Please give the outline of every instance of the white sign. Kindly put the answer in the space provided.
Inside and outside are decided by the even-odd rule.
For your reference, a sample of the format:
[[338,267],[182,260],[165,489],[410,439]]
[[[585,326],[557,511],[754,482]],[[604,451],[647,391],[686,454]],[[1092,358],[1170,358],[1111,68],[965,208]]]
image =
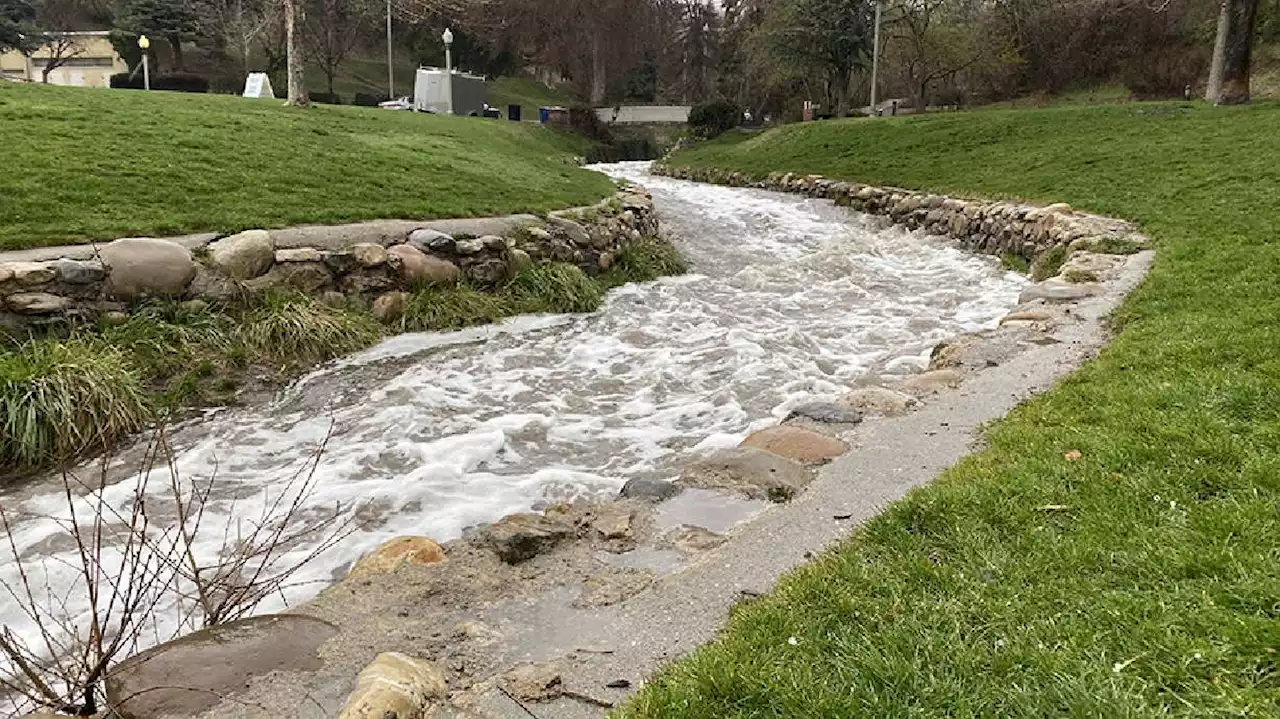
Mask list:
[[266,73],[256,72],[248,75],[244,91],[243,96],[249,98],[275,98],[274,93],[269,78]]

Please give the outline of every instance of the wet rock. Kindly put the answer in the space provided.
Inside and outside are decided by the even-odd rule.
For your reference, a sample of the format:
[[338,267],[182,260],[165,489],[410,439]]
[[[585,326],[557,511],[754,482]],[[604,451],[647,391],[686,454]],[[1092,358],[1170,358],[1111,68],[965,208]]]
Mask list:
[[58,277],[57,266],[51,263],[35,262],[13,262],[3,266],[3,270],[0,275],[8,275],[7,281],[13,281],[24,287],[34,287],[49,283]]
[[536,514],[512,514],[483,529],[482,535],[485,543],[495,551],[501,559],[509,564],[516,564],[532,558],[553,548],[562,541],[575,534],[573,524],[562,519]]
[[518,700],[526,702],[539,702],[553,700],[563,694],[563,669],[559,661],[540,664],[523,664],[506,673],[501,680],[504,688]]
[[590,246],[591,240],[590,236],[586,229],[580,224],[572,220],[552,215],[547,218],[549,224],[568,238],[571,243],[580,247],[586,247]]
[[429,538],[414,536],[406,536],[392,539],[361,558],[350,571],[349,577],[359,577],[371,574],[390,573],[402,566],[429,566],[447,562],[448,558],[441,546]]
[[589,578],[584,584],[584,590],[571,604],[577,608],[597,608],[615,605],[641,593],[653,583],[655,576],[651,571],[626,568],[609,568]]
[[749,436],[740,446],[755,448],[799,462],[808,464],[826,462],[847,452],[849,447],[845,442],[810,430],[791,426],[778,426],[759,431]]
[[181,297],[197,275],[197,266],[188,250],[176,243],[150,238],[126,238],[109,243],[100,249],[100,257],[108,269],[107,288],[110,295],[118,299],[131,300],[147,297]]
[[269,232],[262,230],[250,230],[223,239],[209,245],[209,259],[212,265],[224,274],[238,280],[249,280],[262,276],[268,272],[275,260],[275,248]]
[[105,268],[101,262],[95,261],[86,261],[66,259],[60,259],[55,264],[57,268],[57,273],[63,283],[74,285],[86,285],[101,281],[105,278],[106,274]]
[[691,525],[682,525],[669,533],[665,538],[665,542],[677,550],[687,553],[696,553],[708,551],[722,545],[728,541],[727,537],[702,527]]
[[337,628],[327,622],[306,616],[285,614],[257,617],[209,628],[148,650],[125,661],[112,669],[106,680],[106,693],[109,705],[124,719],[160,719],[164,717],[194,717],[241,691],[253,680],[274,672],[315,672],[323,663],[318,653],[321,645],[337,633]]
[[656,503],[665,501],[678,495],[681,491],[681,487],[671,482],[659,479],[647,478],[635,478],[630,480],[624,485],[619,494],[621,498],[642,500]]
[[381,322],[389,324],[402,318],[407,311],[410,299],[409,293],[401,291],[396,291],[382,294],[374,300],[372,307],[372,315]]
[[296,248],[292,249],[283,249],[275,252],[275,262],[280,263],[323,262],[325,258],[324,254],[321,250],[314,248]]
[[401,280],[408,284],[455,284],[461,277],[461,271],[452,262],[428,255],[409,245],[398,245],[387,250],[391,262]]
[[454,238],[447,234],[436,230],[423,228],[416,230],[409,234],[408,244],[425,253],[442,253],[451,254],[455,252],[456,247]]
[[735,491],[754,499],[766,499],[776,502],[787,502],[812,481],[813,475],[804,465],[776,454],[752,447],[741,447],[720,451],[708,457],[694,461],[686,467],[678,481],[681,486],[708,489],[721,489]]
[[889,417],[902,415],[920,406],[921,402],[916,398],[904,393],[881,387],[867,387],[851,391],[841,398],[840,403],[856,411],[876,414]]
[[822,402],[813,402],[801,405],[793,409],[784,421],[801,418],[824,424],[856,424],[862,422],[864,416],[859,412],[841,404]]
[[1025,289],[1020,296],[1018,304],[1023,304],[1040,299],[1049,302],[1069,302],[1078,301],[1102,293],[1102,287],[1095,283],[1072,283],[1062,279],[1054,278]]
[[22,315],[34,315],[53,314],[66,310],[73,304],[70,299],[53,294],[37,292],[18,293],[7,296],[4,301],[9,310]]
[[349,697],[338,715],[339,719],[426,719],[434,702],[446,695],[447,685],[442,671],[432,662],[396,652],[387,652],[377,656],[374,661],[363,669],[357,677],[356,688]]
[[376,243],[359,243],[352,246],[349,251],[360,267],[368,269],[385,265],[388,259],[388,254],[386,248]]
[[963,380],[963,373],[950,369],[939,369],[911,377],[903,383],[903,389],[915,395],[922,395],[933,394],[945,389],[959,386]]

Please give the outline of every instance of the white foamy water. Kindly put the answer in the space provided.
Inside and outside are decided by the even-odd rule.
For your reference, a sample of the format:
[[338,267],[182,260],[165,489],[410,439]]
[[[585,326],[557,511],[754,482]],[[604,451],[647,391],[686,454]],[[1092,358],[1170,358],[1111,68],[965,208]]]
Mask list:
[[[836,398],[868,374],[907,374],[923,368],[933,345],[953,334],[991,326],[1014,305],[1025,279],[1001,270],[995,259],[963,253],[939,239],[888,228],[824,201],[754,190],[723,188],[648,176],[643,162],[599,167],[652,189],[664,227],[693,266],[692,274],[613,291],[602,310],[589,316],[521,317],[491,328],[401,336],[314,373],[267,407],[225,411],[172,432],[178,467],[187,478],[216,476],[215,498],[203,519],[206,527],[260,514],[286,480],[297,473],[328,434],[328,445],[316,468],[316,488],[306,505],[317,512],[364,503],[369,524],[306,569],[288,600],[297,602],[319,591],[337,570],[388,538],[412,533],[449,541],[467,527],[548,502],[612,496],[632,476],[672,477],[692,454],[735,444],[753,430],[776,423],[800,402]],[[57,520],[67,516],[64,497],[50,486],[10,494],[4,506],[16,519],[15,541],[29,568],[56,591],[72,584],[78,563]],[[21,634],[32,629],[10,596],[0,595],[4,623]],[[224,539],[219,529],[195,548],[211,564]],[[124,482],[107,499],[125,513],[131,502],[131,483]],[[12,561],[0,566],[0,578],[16,580]],[[156,502],[165,496],[157,479]]]

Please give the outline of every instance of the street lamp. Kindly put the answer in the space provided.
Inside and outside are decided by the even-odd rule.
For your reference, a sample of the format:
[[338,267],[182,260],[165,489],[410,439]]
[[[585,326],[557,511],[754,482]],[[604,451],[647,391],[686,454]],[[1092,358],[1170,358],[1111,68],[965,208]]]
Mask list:
[[391,0],[387,0],[386,23],[387,56],[388,78],[388,100],[394,100],[394,78],[393,61],[392,38],[392,4]]
[[150,91],[149,70],[149,57],[150,39],[145,35],[141,35],[138,40],[138,46],[142,51],[142,59],[144,74],[144,89]]
[[878,82],[881,41],[881,33],[883,4],[882,0],[876,0],[875,9],[875,19],[873,47],[873,60],[870,95],[871,116],[878,116]]
[[454,40],[454,35],[450,28],[446,28],[441,38],[445,46],[446,72],[447,76],[446,80],[447,110],[450,115],[454,114],[453,89],[453,83],[452,79],[453,73],[451,55],[451,46]]

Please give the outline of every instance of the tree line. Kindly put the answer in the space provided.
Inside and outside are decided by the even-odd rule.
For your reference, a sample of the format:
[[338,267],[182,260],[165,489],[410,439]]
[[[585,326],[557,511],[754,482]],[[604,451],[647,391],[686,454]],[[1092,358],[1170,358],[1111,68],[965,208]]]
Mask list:
[[[446,26],[455,30],[455,55],[464,67],[489,74],[526,73],[570,89],[595,106],[628,102],[696,103],[716,98],[732,102],[758,116],[795,114],[803,100],[815,101],[826,114],[843,115],[870,101],[877,0],[390,0],[274,0],[0,0],[0,46],[23,47],[42,42],[40,31],[105,25],[118,31],[122,56],[134,64],[140,56],[133,38],[144,33],[165,42],[175,69],[184,69],[184,45],[197,45],[239,75],[254,69],[282,73],[294,56],[299,73],[304,60],[323,71],[331,94],[335,77],[354,52],[380,48],[389,6],[395,45],[422,64],[443,64],[440,33]],[[882,35],[877,94],[917,107],[968,105],[1118,83],[1141,99],[1208,93],[1217,101],[1247,100],[1250,51],[1258,39],[1273,40],[1280,27],[1280,0],[1226,0],[1220,5],[1204,0],[881,0]]]

